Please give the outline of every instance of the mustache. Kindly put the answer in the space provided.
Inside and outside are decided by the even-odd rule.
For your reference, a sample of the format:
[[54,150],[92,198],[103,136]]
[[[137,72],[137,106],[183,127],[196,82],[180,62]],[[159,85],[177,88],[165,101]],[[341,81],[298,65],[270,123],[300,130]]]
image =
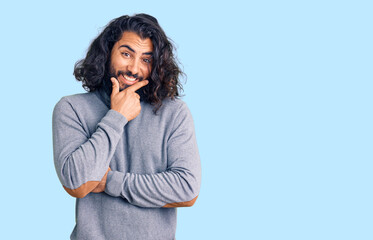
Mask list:
[[121,71],[119,70],[115,76],[115,74],[111,74],[113,75],[109,77],[114,77],[118,78],[121,75],[127,75],[127,76],[139,79],[139,81],[142,81],[143,79],[143,77],[138,75],[139,74],[132,74],[132,72],[130,71]]

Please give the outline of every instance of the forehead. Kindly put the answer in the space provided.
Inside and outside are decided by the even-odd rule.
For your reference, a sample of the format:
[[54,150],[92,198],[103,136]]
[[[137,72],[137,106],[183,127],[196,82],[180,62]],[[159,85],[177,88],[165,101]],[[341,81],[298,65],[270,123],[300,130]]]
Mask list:
[[135,51],[140,53],[143,52],[152,52],[153,50],[153,45],[151,39],[149,38],[142,39],[137,33],[131,32],[125,31],[127,32],[123,32],[121,39],[115,44],[117,47],[118,48],[123,45],[127,45],[134,49]]

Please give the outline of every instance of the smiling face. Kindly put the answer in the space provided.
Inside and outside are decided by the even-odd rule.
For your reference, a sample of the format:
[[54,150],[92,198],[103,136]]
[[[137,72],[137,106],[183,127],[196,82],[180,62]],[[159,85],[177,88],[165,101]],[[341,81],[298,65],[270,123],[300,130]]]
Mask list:
[[115,43],[112,49],[111,54],[110,72],[111,76],[116,77],[119,82],[120,90],[123,90],[129,86],[148,78],[151,72],[152,58],[153,46],[152,41],[148,38],[142,39],[140,36],[133,32],[124,32],[121,39]]

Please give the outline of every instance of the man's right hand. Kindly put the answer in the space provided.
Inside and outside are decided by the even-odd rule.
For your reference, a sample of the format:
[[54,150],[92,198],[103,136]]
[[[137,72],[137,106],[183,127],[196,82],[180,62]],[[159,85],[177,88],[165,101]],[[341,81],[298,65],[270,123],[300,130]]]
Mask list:
[[135,91],[148,84],[148,80],[144,80],[136,83],[120,92],[119,89],[119,83],[116,78],[112,77],[111,79],[113,86],[111,97],[111,109],[112,109],[120,113],[127,118],[128,121],[130,121],[139,115],[141,111],[140,97]]

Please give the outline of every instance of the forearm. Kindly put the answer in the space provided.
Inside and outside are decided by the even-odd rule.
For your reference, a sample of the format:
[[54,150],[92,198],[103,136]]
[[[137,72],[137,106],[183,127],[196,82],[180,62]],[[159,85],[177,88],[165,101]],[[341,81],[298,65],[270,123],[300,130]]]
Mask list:
[[57,106],[53,118],[53,141],[55,166],[60,180],[66,191],[73,196],[79,198],[83,197],[94,189],[98,185],[108,169],[110,161],[113,156],[117,145],[122,135],[123,127],[126,123],[126,119],[112,110],[107,113],[98,124],[95,132],[90,136],[84,132],[78,123],[78,119],[74,118],[72,113],[68,111],[60,112]]
[[153,174],[144,174],[124,173],[116,171],[109,171],[105,192],[110,195],[116,197],[121,197],[125,199],[130,203],[142,207],[187,207],[193,205],[198,195],[200,187],[200,167],[193,172],[186,170],[169,170],[161,173]]
[[95,133],[84,143],[71,153],[67,149],[61,154],[62,158],[57,160],[60,165],[61,176],[64,187],[69,193],[76,197],[83,197],[96,187],[107,170],[111,159],[114,153],[120,137],[110,125],[112,120],[107,118],[112,118],[111,114],[107,114],[99,124]]

